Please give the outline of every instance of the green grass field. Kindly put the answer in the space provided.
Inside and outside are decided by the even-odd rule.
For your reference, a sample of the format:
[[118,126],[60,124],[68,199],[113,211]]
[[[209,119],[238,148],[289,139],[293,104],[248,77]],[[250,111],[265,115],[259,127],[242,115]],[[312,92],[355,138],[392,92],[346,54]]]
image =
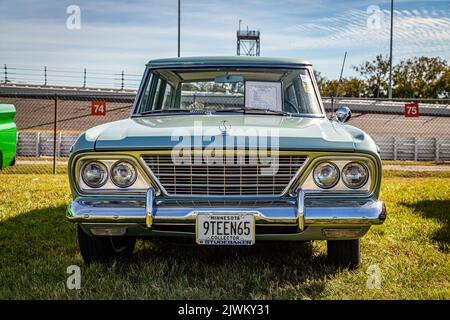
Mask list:
[[[216,248],[162,244],[139,241],[132,259],[115,263],[84,265],[78,250],[75,227],[65,221],[64,213],[66,205],[71,198],[65,175],[0,174],[0,299],[214,299],[218,298],[231,299],[450,299],[450,226],[450,173],[434,172],[421,173],[389,171],[385,173],[381,196],[388,208],[388,218],[384,225],[373,227],[362,240],[363,265],[359,270],[337,270],[325,264],[325,242],[278,244],[261,244],[245,248]],[[66,268],[71,265],[81,266],[81,290],[68,290],[65,286],[67,275]],[[381,289],[367,289],[368,268],[375,265],[381,270]]]

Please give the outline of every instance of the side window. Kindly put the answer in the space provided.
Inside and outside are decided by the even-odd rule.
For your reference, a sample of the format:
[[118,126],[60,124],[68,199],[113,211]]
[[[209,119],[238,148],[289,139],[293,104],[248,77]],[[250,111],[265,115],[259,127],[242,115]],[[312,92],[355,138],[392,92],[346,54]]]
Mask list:
[[310,76],[307,70],[301,70],[299,76],[295,78],[293,82],[293,86],[295,90],[295,94],[298,108],[300,113],[320,113],[320,106],[318,103],[314,90],[313,84]]
[[162,105],[162,109],[168,109],[172,108],[174,96],[174,92],[175,92],[174,88],[171,84],[167,83],[166,82],[166,86],[163,99]]
[[152,109],[150,110],[158,110],[167,109],[171,108],[173,95],[174,95],[174,89],[172,85],[168,83],[165,79],[161,78],[159,78],[156,85],[155,96],[154,94],[155,97],[152,104]]
[[154,75],[150,74],[147,81],[144,91],[143,90],[142,95],[139,107],[139,112],[143,112],[148,111],[148,107],[151,94],[151,85],[153,76]]
[[160,105],[159,102],[161,94],[161,88],[163,81],[160,77],[157,82],[156,87],[154,98],[153,100],[152,107],[150,110],[157,110],[161,108],[157,107]]
[[175,92],[174,87],[170,84],[164,79],[155,74],[151,74],[147,82],[145,89],[143,90],[139,108],[139,112],[143,112],[155,110],[165,109],[172,108]]
[[[297,112],[298,108],[297,94],[295,93],[295,89],[293,83],[286,88],[285,92],[284,101],[285,99],[284,107],[284,111],[291,112]],[[285,102],[287,101],[288,103]]]

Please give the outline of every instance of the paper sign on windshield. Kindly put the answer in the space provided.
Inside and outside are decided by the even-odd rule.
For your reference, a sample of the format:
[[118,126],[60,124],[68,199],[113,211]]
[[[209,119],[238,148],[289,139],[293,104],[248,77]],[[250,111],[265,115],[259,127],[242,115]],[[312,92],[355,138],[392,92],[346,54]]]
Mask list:
[[250,81],[245,81],[245,108],[254,108],[266,110],[282,111],[281,82],[272,82]]

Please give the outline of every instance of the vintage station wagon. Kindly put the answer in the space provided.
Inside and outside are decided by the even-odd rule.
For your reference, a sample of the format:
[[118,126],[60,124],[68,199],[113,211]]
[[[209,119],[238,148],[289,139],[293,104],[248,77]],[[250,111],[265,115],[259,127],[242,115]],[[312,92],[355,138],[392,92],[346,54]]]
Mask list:
[[386,217],[385,205],[378,199],[381,180],[381,163],[376,144],[366,133],[345,123],[352,116],[348,108],[339,108],[332,119],[327,118],[310,63],[301,60],[255,57],[196,57],[153,60],[148,63],[129,119],[117,121],[95,127],[82,134],[73,146],[69,163],[69,179],[74,198],[67,210],[67,218],[78,225],[78,237],[81,254],[86,262],[116,258],[133,252],[136,238],[182,237],[199,245],[249,245],[264,241],[292,241],[327,240],[329,262],[340,266],[357,267],[360,263],[360,239],[373,224],[382,224]]

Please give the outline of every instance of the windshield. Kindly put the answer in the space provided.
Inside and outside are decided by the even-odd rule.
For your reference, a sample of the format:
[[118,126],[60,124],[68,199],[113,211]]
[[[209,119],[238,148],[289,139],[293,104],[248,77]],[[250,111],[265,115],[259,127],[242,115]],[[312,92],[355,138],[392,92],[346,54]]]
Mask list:
[[170,70],[162,69],[149,72],[143,88],[136,112],[136,114],[145,114],[167,112],[233,112],[258,111],[285,114],[314,115],[323,115],[310,73],[309,69],[291,69],[287,70],[277,69],[235,69],[228,68],[216,69],[190,69]]

